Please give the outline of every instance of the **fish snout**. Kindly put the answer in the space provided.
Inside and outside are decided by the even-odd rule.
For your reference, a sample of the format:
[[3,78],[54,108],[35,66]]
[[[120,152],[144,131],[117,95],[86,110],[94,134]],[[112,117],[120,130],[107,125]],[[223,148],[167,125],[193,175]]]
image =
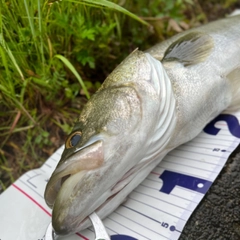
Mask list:
[[45,200],[48,206],[52,208],[56,199],[58,194],[62,188],[68,187],[70,186],[63,186],[67,179],[71,183],[70,179],[76,174],[75,178],[77,177],[78,181],[80,181],[86,171],[93,170],[99,168],[103,165],[104,159],[103,145],[103,141],[98,141],[76,152],[66,159],[61,159],[59,164],[56,168],[48,182],[45,191]]
[[54,203],[52,217],[52,224],[55,231],[58,235],[69,235],[67,234],[78,232],[84,223],[89,222],[88,217],[93,212],[108,198],[112,191],[104,191],[102,192],[98,185],[99,180],[103,174],[99,174],[97,170],[93,170],[91,171],[82,171],[73,175],[66,180],[63,185],[58,194]]

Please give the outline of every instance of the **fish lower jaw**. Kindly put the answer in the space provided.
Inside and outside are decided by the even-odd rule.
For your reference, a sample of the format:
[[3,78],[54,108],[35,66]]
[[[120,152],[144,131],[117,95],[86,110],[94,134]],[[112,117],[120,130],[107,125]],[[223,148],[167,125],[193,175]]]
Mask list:
[[[111,191],[110,195],[99,207],[95,209],[95,211],[102,220],[118,208],[121,204],[127,200],[127,196],[139,185],[156,166],[161,160],[166,153],[166,152],[159,156],[155,159],[147,160],[143,162],[140,162],[134,167],[125,173],[121,179],[115,184]],[[91,226],[91,222],[88,218],[87,221],[83,222],[82,223],[79,230],[83,230]]]
[[[71,218],[71,225],[76,227],[73,227],[72,226],[72,230],[75,228],[76,233],[77,232],[83,230],[91,226],[91,222],[88,216],[94,212],[96,212],[99,216],[102,219],[108,215],[112,210],[110,212],[110,208],[111,209],[115,210],[121,203],[125,201],[127,195],[124,193],[125,191],[124,189],[131,183],[136,176],[142,169],[142,168],[145,164],[140,163],[135,166],[129,170],[123,175],[121,179],[117,181],[113,187],[106,192],[102,194],[103,195],[99,198],[106,199],[101,202],[102,201],[99,201],[99,205],[95,207],[91,206],[88,207],[87,215],[83,214],[86,216],[81,222],[78,222],[77,217],[75,222],[73,218]],[[70,181],[75,178],[75,174],[71,175],[66,175],[62,180],[63,189],[60,188],[60,193],[63,190],[68,192],[69,191],[72,191],[67,186]],[[67,228],[62,228],[61,224],[57,223],[56,226],[59,226],[55,229],[59,235],[66,235],[70,234],[71,231]],[[63,194],[70,196],[70,192],[69,193],[69,194]]]
[[[125,193],[129,191],[125,188],[129,188],[128,185],[132,185],[132,182],[136,182],[133,180],[137,174],[141,171],[141,167],[140,169],[138,165],[131,169],[126,173],[123,176],[112,188],[108,198],[92,212],[96,212],[101,219],[103,219],[107,216],[118,207],[125,201],[126,201],[127,197],[128,194]],[[83,230],[91,226],[91,222],[87,216],[79,225],[79,231]],[[92,213],[90,211],[89,215]]]
[[[103,219],[109,214],[104,214],[104,212],[109,212],[105,209],[108,208],[108,204],[118,195],[120,194],[122,189],[121,189],[117,192],[116,192],[106,199],[106,201],[101,204],[94,212],[102,219]],[[81,231],[89,227],[91,227],[92,224],[89,218],[90,217],[86,217],[79,225],[79,227],[78,231]],[[123,200],[123,201],[118,202],[114,208],[114,210],[121,204],[126,200],[126,196]],[[92,212],[88,214],[92,214]],[[124,190],[124,187],[123,188]]]

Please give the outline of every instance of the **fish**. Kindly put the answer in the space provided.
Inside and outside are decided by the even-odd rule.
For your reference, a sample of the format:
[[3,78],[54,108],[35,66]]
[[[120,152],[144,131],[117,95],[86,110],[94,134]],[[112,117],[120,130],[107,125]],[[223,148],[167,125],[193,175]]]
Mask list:
[[102,220],[111,213],[122,203],[127,200],[127,196],[137,187],[171,150],[199,135],[204,126],[228,107],[233,109],[240,106],[240,15],[215,21],[180,33],[163,42],[159,43],[145,51],[135,50],[112,71],[99,89],[86,104],[65,143],[65,147],[60,160],[46,186],[44,197],[48,206],[53,208],[52,217],[52,224],[55,231],[58,235],[67,235],[78,232],[90,226],[91,222],[88,217],[91,213],[96,212]]

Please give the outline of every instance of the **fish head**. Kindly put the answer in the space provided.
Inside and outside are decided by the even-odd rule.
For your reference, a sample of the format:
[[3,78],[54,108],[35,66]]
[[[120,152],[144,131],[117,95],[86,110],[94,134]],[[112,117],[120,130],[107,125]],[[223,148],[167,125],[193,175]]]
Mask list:
[[127,196],[147,175],[151,169],[147,165],[156,158],[161,150],[167,143],[173,127],[172,123],[174,108],[174,103],[171,88],[171,84],[160,62],[147,54],[136,50],[125,59],[106,79],[99,90],[90,99],[82,111],[78,120],[66,141],[65,148],[60,161],[47,184],[45,192],[45,200],[49,207],[53,208],[52,219],[53,228],[58,235],[66,235],[80,231],[90,223],[88,216],[95,211],[102,218],[118,207]]
[[[93,212],[101,208],[106,202],[109,199],[124,187],[127,182],[119,184],[125,173],[134,166],[135,162],[128,159],[137,159],[136,150],[141,147],[141,142],[144,141],[144,135],[139,134],[141,122],[141,102],[137,93],[133,86],[127,84],[123,86],[117,86],[100,90],[90,99],[81,113],[80,117],[66,141],[64,151],[60,160],[56,168],[47,184],[45,192],[45,200],[49,207],[53,208],[52,221],[53,227],[56,233],[60,235],[66,235],[79,231],[79,227],[84,220]],[[121,203],[116,202],[116,207]],[[138,141],[135,140],[138,136]]]

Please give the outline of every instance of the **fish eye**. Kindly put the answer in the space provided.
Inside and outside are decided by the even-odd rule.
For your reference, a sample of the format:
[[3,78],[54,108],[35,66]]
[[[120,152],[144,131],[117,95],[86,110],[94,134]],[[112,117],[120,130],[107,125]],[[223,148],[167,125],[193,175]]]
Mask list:
[[71,134],[68,138],[66,142],[66,148],[71,148],[76,146],[81,139],[82,133],[83,132],[77,131],[79,132],[75,132]]

